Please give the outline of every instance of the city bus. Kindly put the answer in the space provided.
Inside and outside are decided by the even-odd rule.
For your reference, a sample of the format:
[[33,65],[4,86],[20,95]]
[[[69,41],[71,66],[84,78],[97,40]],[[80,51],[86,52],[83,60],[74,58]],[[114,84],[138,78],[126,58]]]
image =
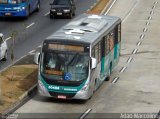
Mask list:
[[0,17],[27,17],[34,11],[39,11],[40,5],[40,0],[0,0]]
[[111,73],[115,67],[118,63],[120,55],[121,37],[121,19],[117,17],[113,16],[97,15],[86,14],[82,14],[61,28],[57,31],[46,38],[43,43],[40,52],[36,52],[34,59],[35,63],[39,64],[38,79],[38,90],[41,95],[47,97],[51,97],[61,99],[80,99],[85,100],[89,99],[102,83],[105,80],[109,80]]

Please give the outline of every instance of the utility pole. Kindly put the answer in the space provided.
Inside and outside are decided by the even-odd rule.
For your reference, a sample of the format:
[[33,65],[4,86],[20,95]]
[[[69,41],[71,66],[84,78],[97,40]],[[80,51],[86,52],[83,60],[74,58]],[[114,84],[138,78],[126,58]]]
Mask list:
[[[16,31],[13,31],[11,35],[12,42],[11,45],[11,58],[10,56],[12,63],[12,67],[14,63],[14,50],[15,40],[17,33]],[[13,80],[14,76],[14,69],[12,69],[12,75],[11,80]]]

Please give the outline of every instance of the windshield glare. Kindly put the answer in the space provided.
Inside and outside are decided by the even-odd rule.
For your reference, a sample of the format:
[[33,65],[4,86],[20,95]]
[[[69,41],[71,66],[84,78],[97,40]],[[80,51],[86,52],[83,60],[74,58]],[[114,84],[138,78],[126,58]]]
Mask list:
[[5,4],[16,4],[26,1],[24,0],[0,0],[0,3]]
[[64,53],[48,52],[42,55],[43,63],[41,66],[41,72],[46,76],[51,79],[55,80],[59,80],[76,81],[80,81],[87,78],[88,74],[89,60],[89,55],[76,53],[72,54]]

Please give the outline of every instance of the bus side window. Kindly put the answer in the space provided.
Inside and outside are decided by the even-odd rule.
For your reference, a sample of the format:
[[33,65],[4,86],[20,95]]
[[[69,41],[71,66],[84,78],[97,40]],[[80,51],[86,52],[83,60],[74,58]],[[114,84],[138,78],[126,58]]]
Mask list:
[[107,36],[109,35],[105,36],[105,55],[108,55],[109,51],[109,36]]
[[119,24],[118,27],[118,42],[122,41],[121,40],[121,24]]
[[110,52],[114,47],[114,32],[111,32],[109,35],[109,40]]
[[114,30],[114,36],[115,42],[113,43],[117,44],[118,42],[119,37],[117,36],[119,35],[118,32],[118,25],[117,25]]
[[105,52],[106,50],[105,37],[103,37],[101,43],[101,57],[105,57],[106,56]]

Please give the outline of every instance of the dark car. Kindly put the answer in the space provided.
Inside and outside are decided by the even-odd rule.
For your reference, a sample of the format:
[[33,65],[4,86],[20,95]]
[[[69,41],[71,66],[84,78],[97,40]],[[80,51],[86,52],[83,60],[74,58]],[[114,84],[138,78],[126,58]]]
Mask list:
[[49,4],[51,5],[50,14],[50,18],[54,18],[56,16],[69,16],[67,17],[72,18],[72,16],[75,16],[75,11],[76,9],[74,0],[54,0],[53,3]]

